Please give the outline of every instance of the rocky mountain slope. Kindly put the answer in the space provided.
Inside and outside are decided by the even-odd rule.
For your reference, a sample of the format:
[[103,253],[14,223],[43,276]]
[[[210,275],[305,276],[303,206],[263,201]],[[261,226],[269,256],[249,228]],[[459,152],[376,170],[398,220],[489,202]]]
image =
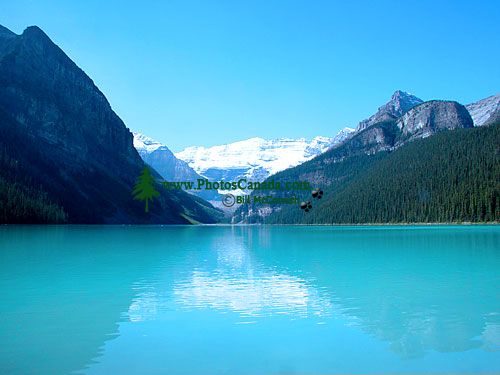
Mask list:
[[401,133],[401,139],[397,145],[401,145],[409,141],[420,138],[425,138],[431,135],[444,130],[451,130],[459,128],[470,128],[474,126],[471,116],[464,106],[454,101],[438,101],[434,100],[423,103],[412,108],[398,119],[396,125]]
[[0,28],[0,162],[0,197],[2,204],[1,222],[45,222],[49,216],[41,214],[51,207],[60,213],[54,221],[66,221],[72,223],[188,223],[194,221],[213,222],[216,212],[207,202],[192,198],[184,192],[167,192],[159,188],[160,194],[149,215],[145,215],[143,202],[134,201],[131,191],[144,165],[133,145],[133,137],[120,118],[114,113],[105,97],[86,74],[37,26],[27,28],[20,36],[3,27]]
[[[497,184],[500,179],[500,157],[497,150],[500,140],[500,122],[488,127],[464,128],[440,132],[430,137],[417,139],[392,152],[382,151],[372,155],[360,155],[348,158],[336,164],[323,165],[323,174],[328,177],[328,184],[322,185],[324,192],[321,200],[312,198],[310,194],[304,194],[301,199],[310,200],[313,206],[310,212],[305,212],[295,205],[282,205],[280,210],[265,210],[263,206],[255,205],[251,209],[251,215],[246,218],[247,222],[319,224],[348,223],[403,223],[498,222],[500,218],[500,191]],[[282,172],[274,177],[280,179],[301,178],[308,167],[313,170],[317,167],[305,165]]]
[[470,104],[466,105],[466,107],[470,114],[473,120],[475,126],[490,125],[500,120],[500,93],[495,95],[494,95]]
[[[473,121],[467,109],[461,104],[451,101],[430,101],[415,105],[396,119],[392,114],[383,115],[381,108],[394,108],[394,105],[383,105],[371,119],[378,118],[382,120],[365,127],[361,125],[345,142],[298,166],[274,175],[269,178],[278,181],[292,181],[296,180],[309,181],[312,186],[319,187],[330,193],[335,193],[341,188],[355,182],[358,176],[369,171],[378,160],[386,155],[406,146],[416,140],[426,138],[432,135],[446,131],[458,129],[469,129],[473,127]],[[235,214],[233,222],[278,222],[282,219],[285,223],[297,208],[277,205],[244,205]],[[272,192],[277,197],[297,195],[301,192]],[[396,92],[392,97],[389,103],[401,95]],[[349,199],[357,200],[356,196]]]

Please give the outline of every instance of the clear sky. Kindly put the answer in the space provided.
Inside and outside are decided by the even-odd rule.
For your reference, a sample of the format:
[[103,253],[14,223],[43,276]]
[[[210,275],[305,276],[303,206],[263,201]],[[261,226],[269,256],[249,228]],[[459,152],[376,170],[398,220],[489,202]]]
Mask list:
[[193,1],[35,1],[17,0],[0,2],[0,23],[18,34],[28,25],[38,25],[90,76],[107,97],[113,108],[129,127],[157,139],[176,151],[192,145],[215,145],[257,136],[265,138],[331,136],[345,126],[354,126],[384,103],[397,88],[408,91],[424,99],[453,99],[465,104],[500,92],[500,1],[320,1],[265,0]]

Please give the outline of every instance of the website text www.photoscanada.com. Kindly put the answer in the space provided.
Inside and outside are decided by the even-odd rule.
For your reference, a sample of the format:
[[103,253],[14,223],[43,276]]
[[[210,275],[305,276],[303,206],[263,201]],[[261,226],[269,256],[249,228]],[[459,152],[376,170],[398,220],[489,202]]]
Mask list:
[[[237,181],[210,181],[207,179],[199,179],[195,182],[193,181],[162,181],[160,185],[169,190],[183,190],[190,191],[213,190],[220,194],[223,206],[230,208],[236,204],[240,205],[245,204],[257,204],[276,205],[291,204],[296,205],[305,212],[309,212],[312,207],[311,200],[300,201],[296,195],[277,196],[271,191],[292,192],[297,192],[302,196],[311,194],[313,199],[321,199],[323,195],[323,191],[318,188],[312,189],[311,184],[307,181],[276,181],[272,180],[260,182],[256,181],[249,181],[244,178],[242,178]],[[145,212],[149,212],[149,202],[160,195],[155,188],[155,180],[148,167],[145,167],[138,178],[133,190],[134,199],[144,201],[145,203]],[[248,194],[256,191],[262,191],[264,194]]]
[[274,190],[293,191],[291,190],[307,191],[313,189],[308,181],[289,181],[283,182],[271,180],[262,182],[252,181],[243,178],[236,181],[224,181],[224,180],[212,182],[207,179],[197,179],[197,181],[163,181],[162,184],[166,189],[189,190],[214,190],[231,191],[239,190],[243,191],[248,190],[265,190],[269,191]]
[[[296,191],[303,193],[312,191],[312,198],[322,199],[323,191],[317,188],[313,190],[311,184],[307,181],[277,181],[273,180],[260,182],[256,181],[251,181],[244,178],[235,181],[210,181],[207,179],[199,179],[195,182],[191,181],[163,181],[162,185],[168,189],[197,190],[215,190],[223,194],[222,199],[222,204],[226,207],[231,207],[235,205],[248,204],[256,204],[277,205],[290,204],[297,205],[307,213],[312,208],[311,201],[300,202],[300,199],[296,195],[291,196],[281,197],[273,195],[250,195],[243,192],[248,191],[264,191],[285,191],[289,192]],[[239,191],[239,195],[234,193]]]

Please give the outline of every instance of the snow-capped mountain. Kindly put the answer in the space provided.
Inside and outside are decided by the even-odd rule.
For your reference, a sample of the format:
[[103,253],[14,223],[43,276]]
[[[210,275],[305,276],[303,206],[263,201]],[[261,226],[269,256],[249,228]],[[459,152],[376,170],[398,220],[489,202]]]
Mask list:
[[471,103],[465,106],[469,112],[474,122],[474,126],[481,126],[491,124],[496,121],[500,120],[500,93],[495,95],[494,95],[478,101],[474,103]]
[[394,93],[389,101],[378,109],[376,113],[358,124],[356,131],[360,131],[369,127],[370,126],[381,122],[398,118],[417,105],[423,103],[423,100],[413,95],[397,89]]
[[167,181],[195,181],[199,178],[202,178],[185,162],[175,157],[175,156],[168,147],[155,140],[140,133],[134,132],[134,146],[143,160],[150,165]]
[[133,137],[134,135],[133,142],[134,146],[139,153],[150,153],[158,149],[158,148],[165,147],[167,147],[157,141],[149,137],[137,132],[133,132]]
[[339,145],[348,139],[353,135],[354,135],[355,129],[349,127],[345,127],[336,134],[332,139],[331,143],[331,147]]
[[283,170],[300,164],[318,155],[333,146],[345,140],[354,129],[344,127],[334,138],[318,136],[309,141],[304,138],[296,139],[289,139],[285,138],[273,140],[267,140],[257,137],[229,144],[215,146],[207,148],[195,146],[189,147],[182,151],[175,154],[176,157],[186,162],[199,174],[211,180],[236,180],[240,178],[245,178],[255,181],[262,181],[269,176]]

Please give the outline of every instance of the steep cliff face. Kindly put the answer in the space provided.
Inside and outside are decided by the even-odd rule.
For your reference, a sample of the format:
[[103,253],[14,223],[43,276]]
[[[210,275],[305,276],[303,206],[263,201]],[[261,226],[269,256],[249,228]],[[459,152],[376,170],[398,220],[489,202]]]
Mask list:
[[132,146],[132,135],[120,119],[112,110],[108,102],[89,77],[79,68],[36,26],[26,28],[22,35],[11,39],[0,57],[0,100],[2,105],[17,122],[29,133],[46,142],[52,147],[73,155],[82,163],[104,164],[109,168],[118,165],[131,164],[141,166],[141,159]]
[[[0,146],[9,159],[15,161],[4,168],[2,172],[6,181],[22,180],[39,187],[48,195],[50,201],[64,209],[68,222],[97,223],[130,223],[143,222],[186,223],[191,220],[213,222],[210,213],[211,206],[198,200],[194,201],[184,192],[169,193],[162,191],[150,215],[144,215],[143,205],[132,198],[131,191],[144,163],[133,146],[133,137],[120,118],[114,113],[105,97],[86,74],[54,44],[42,30],[34,26],[28,28],[19,36],[4,28],[0,29],[0,132]],[[189,219],[188,211],[194,216]]]
[[394,145],[398,132],[395,126],[394,120],[387,120],[389,121],[380,122],[369,127],[359,132],[350,140],[346,142],[346,152],[345,157],[351,156],[357,154],[373,154],[380,151],[390,150]]
[[399,142],[401,144],[410,140],[420,138],[424,138],[440,131],[461,128],[470,128],[474,126],[471,116],[465,107],[457,102],[449,101],[428,101],[413,108],[407,112],[395,123],[401,132],[401,136]]

